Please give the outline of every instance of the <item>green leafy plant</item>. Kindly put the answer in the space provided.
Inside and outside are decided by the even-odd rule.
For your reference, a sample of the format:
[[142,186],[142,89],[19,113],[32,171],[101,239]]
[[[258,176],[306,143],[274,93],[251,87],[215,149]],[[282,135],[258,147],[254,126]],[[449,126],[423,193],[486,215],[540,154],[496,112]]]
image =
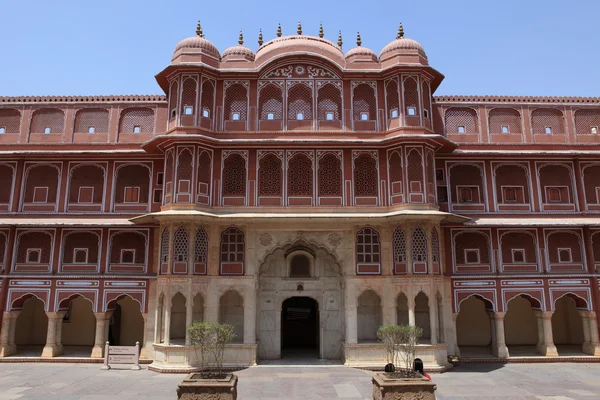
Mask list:
[[236,336],[235,329],[232,325],[215,322],[195,322],[188,326],[187,329],[191,344],[194,348],[201,363],[201,377],[207,379],[220,379],[225,377],[223,370],[224,351],[227,344],[231,343]]
[[416,348],[419,340],[423,332],[422,328],[408,325],[384,325],[379,327],[377,334],[379,340],[384,344],[386,351],[387,361],[395,366],[396,370],[393,374],[394,377],[414,377],[413,363],[416,356]]

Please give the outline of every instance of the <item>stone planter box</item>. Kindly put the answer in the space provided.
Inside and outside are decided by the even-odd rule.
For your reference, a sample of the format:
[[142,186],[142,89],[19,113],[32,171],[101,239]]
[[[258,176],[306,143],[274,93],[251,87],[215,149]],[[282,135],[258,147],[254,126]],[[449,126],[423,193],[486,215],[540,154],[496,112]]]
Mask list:
[[188,374],[179,385],[177,391],[177,399],[180,400],[237,400],[237,385],[238,377],[233,374],[229,374],[223,379],[202,379],[200,374]]
[[416,378],[394,379],[389,377],[384,373],[377,373],[372,377],[373,391],[373,400],[435,400],[435,393],[436,385],[432,382],[425,378]]

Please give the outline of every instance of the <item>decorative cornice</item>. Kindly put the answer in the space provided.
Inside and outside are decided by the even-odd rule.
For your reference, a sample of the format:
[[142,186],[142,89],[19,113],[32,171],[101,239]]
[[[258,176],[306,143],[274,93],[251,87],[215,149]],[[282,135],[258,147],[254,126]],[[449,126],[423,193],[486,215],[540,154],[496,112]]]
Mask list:
[[466,95],[442,95],[442,96],[433,96],[435,102],[440,103],[499,103],[522,104],[528,103],[547,104],[600,104],[600,97],[596,97],[556,96],[506,96],[484,95],[476,95],[472,96]]
[[104,96],[100,95],[92,95],[90,96],[0,96],[0,104],[31,103],[96,103],[119,102],[141,102],[145,103],[152,102],[166,102],[168,98],[164,95],[110,95]]

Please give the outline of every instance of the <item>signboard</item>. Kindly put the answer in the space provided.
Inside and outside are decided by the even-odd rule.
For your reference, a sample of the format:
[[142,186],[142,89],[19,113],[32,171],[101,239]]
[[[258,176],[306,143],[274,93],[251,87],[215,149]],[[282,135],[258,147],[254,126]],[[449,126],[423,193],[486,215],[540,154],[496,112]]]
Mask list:
[[108,340],[105,345],[104,359],[104,363],[101,369],[106,370],[112,369],[109,364],[133,364],[132,370],[140,370],[139,361],[139,342],[136,342],[135,346],[110,346]]

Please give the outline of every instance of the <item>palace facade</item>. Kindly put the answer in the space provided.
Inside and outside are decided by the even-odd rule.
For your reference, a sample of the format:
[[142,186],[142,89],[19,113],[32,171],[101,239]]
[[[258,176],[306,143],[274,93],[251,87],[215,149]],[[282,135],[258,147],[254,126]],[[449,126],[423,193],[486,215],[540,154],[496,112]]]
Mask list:
[[340,360],[350,366],[382,366],[386,355],[375,334],[381,324],[415,324],[424,330],[417,353],[431,370],[447,368],[447,355],[536,356],[600,355],[596,309],[600,304],[600,98],[564,97],[433,96],[444,76],[430,66],[422,45],[404,36],[403,30],[378,54],[358,43],[344,54],[341,34],[336,44],[324,38],[322,27],[316,36],[303,34],[300,24],[295,35],[283,36],[280,27],[274,39],[264,42],[261,32],[256,53],[246,46],[240,33],[239,44],[220,53],[197,26],[197,34],[178,43],[169,65],[155,76],[165,95],[133,96],[0,97],[0,306],[2,310],[0,357],[102,356],[103,344],[142,345],[142,354],[156,370],[186,370],[197,362],[185,330],[192,321],[222,321],[234,325],[238,338],[225,350],[228,365],[247,365],[297,354]]

